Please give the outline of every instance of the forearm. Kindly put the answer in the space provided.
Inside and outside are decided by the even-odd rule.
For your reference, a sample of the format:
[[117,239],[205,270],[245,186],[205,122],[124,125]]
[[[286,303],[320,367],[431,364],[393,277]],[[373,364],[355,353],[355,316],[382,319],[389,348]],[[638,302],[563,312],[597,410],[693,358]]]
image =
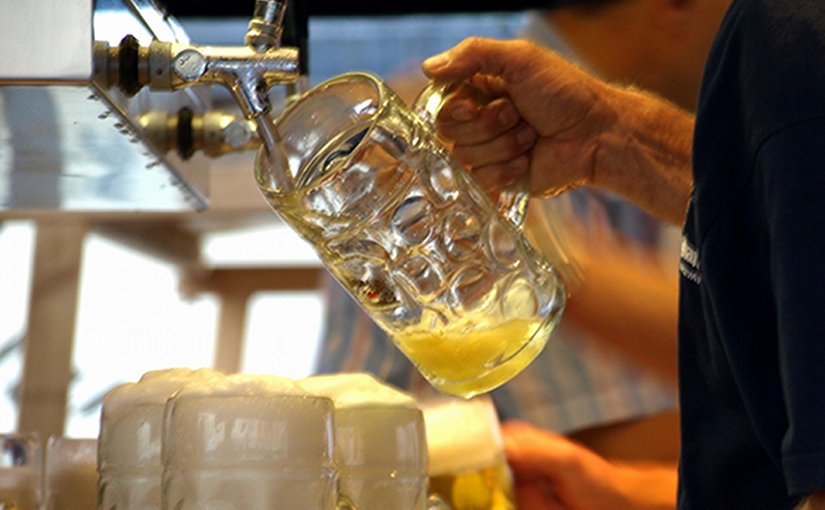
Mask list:
[[623,495],[627,504],[626,508],[631,509],[662,510],[672,510],[676,508],[676,503],[678,480],[677,470],[675,466],[659,465],[661,466],[647,465],[635,466],[631,464],[617,466],[623,471],[616,491]]
[[825,491],[820,491],[810,495],[798,508],[797,510],[825,510]]
[[575,289],[565,312],[565,317],[654,371],[675,382],[677,378],[677,359],[678,285],[676,277],[665,276],[660,269],[634,258],[619,246],[611,245],[590,247],[587,252],[579,252],[578,256],[582,269],[582,284]]
[[684,220],[692,184],[691,156],[694,121],[692,116],[673,105],[655,96],[631,89],[607,85],[603,98],[607,108],[613,111],[614,123],[607,128],[600,139],[594,160],[593,185],[611,190],[639,205],[654,215],[675,225],[681,225]]

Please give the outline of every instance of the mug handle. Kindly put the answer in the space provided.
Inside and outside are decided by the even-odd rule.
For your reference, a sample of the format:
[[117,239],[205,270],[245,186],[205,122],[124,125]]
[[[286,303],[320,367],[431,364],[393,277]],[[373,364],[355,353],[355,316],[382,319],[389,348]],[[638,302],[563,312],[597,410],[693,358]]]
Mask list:
[[[523,229],[527,213],[530,198],[529,183],[529,176],[526,172],[521,178],[512,185],[505,188],[500,191],[496,205],[499,212],[513,224],[519,230]],[[426,87],[419,93],[413,104],[413,112],[435,131],[435,125],[438,114],[445,101],[449,87],[453,84],[449,82],[437,81],[430,81]]]

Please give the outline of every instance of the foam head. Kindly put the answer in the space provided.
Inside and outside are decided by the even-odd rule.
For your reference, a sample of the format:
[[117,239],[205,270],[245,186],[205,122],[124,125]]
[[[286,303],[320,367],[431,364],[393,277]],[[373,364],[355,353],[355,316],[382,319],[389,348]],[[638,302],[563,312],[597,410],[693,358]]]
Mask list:
[[163,405],[170,396],[188,382],[196,381],[200,382],[221,378],[222,374],[215,370],[203,368],[195,370],[183,368],[173,368],[146,372],[137,383],[125,383],[115,387],[104,396],[103,409],[103,418],[117,419],[121,414],[138,405]]
[[486,398],[469,400],[449,399],[423,407],[430,463],[429,468],[430,476],[461,472],[480,468],[491,467],[501,460],[503,455],[502,442],[498,419],[494,408],[490,400]]
[[336,457],[340,465],[347,466],[374,467],[379,470],[391,465],[394,469],[425,473],[427,464],[423,417],[413,398],[407,394],[367,373],[341,373],[337,374],[315,376],[304,379],[299,383],[313,394],[326,396],[332,399],[335,405]]
[[427,451],[422,412],[409,395],[365,373],[341,373],[337,374],[310,377],[301,381],[301,385],[313,393],[331,398],[335,405],[335,455],[340,474],[339,489],[361,510],[405,509],[422,508],[426,499],[427,481]]
[[418,409],[414,399],[408,394],[386,383],[381,382],[371,374],[362,372],[353,372],[314,376],[303,379],[299,383],[303,388],[314,394],[328,397],[333,400],[337,409],[342,409],[373,406],[400,407]]
[[125,383],[117,386],[104,395],[99,442],[99,467],[104,470],[110,467],[134,468],[140,470],[157,470],[161,469],[160,456],[162,423],[165,403],[176,392],[188,383],[201,383],[222,378],[220,372],[208,369],[193,370],[187,369],[171,369],[148,372],[136,383]]

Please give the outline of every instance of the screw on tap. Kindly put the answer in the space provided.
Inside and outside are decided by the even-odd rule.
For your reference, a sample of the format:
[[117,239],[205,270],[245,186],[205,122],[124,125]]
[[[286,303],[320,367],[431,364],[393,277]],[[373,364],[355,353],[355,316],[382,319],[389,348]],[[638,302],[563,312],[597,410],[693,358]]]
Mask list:
[[176,75],[187,82],[193,82],[199,79],[206,72],[207,66],[207,61],[202,53],[193,48],[186,48],[176,55],[173,62],[173,69]]

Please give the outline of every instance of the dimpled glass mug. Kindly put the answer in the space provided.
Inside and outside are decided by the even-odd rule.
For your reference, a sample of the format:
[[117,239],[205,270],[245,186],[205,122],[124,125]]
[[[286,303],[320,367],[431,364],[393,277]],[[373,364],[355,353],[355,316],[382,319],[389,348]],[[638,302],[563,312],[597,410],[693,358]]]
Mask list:
[[435,387],[446,393],[468,397],[489,391],[513,377],[539,354],[561,316],[565,301],[565,286],[557,271],[527,242],[521,227],[527,202],[526,192],[503,192],[497,207],[438,141],[432,121],[441,105],[444,87],[430,86],[410,109],[379,78],[367,73],[347,73],[316,86],[286,109],[274,123],[280,143],[260,149],[255,168],[257,184],[274,210],[316,249],[322,262]]

